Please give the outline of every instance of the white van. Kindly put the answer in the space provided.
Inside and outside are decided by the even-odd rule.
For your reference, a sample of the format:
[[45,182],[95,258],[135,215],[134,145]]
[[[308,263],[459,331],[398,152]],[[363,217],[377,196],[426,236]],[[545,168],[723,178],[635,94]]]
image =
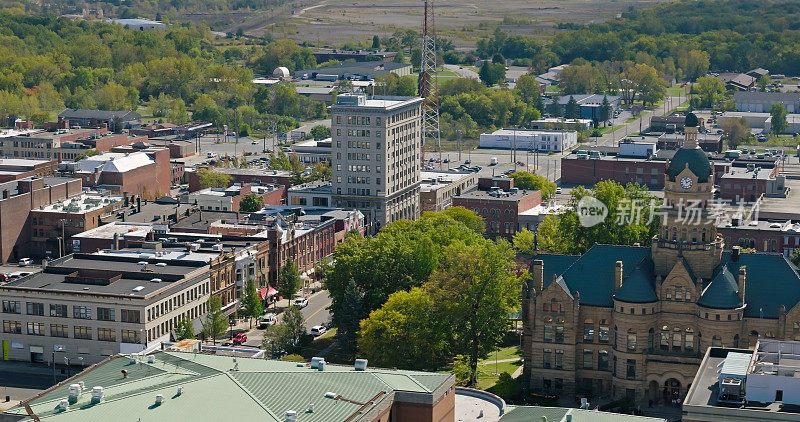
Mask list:
[[207,154],[207,158],[214,158],[218,155],[216,153],[212,152],[208,152]]
[[324,334],[327,330],[324,326],[318,325],[317,326],[313,326],[310,330],[310,334],[316,337],[321,335]]
[[19,266],[27,266],[31,264],[32,262],[33,261],[29,258],[21,258],[18,263],[19,263]]

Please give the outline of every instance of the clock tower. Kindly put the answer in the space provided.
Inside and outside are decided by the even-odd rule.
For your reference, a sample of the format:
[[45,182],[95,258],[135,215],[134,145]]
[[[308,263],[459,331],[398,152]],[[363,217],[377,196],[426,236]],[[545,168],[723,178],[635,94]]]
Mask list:
[[705,152],[699,148],[697,140],[698,127],[698,119],[692,112],[685,117],[685,137],[683,145],[667,163],[664,187],[664,203],[661,215],[661,227],[658,234],[653,238],[652,253],[656,275],[665,277],[679,261],[685,262],[697,278],[710,278],[720,261],[723,247],[722,237],[717,235],[713,209],[713,198],[714,180],[713,167]]

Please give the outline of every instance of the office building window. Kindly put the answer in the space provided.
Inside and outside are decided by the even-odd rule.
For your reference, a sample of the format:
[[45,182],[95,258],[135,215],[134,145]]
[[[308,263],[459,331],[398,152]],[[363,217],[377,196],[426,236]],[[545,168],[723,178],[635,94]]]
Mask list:
[[33,322],[28,322],[27,325],[27,334],[32,335],[38,335],[40,336],[44,335],[44,325],[43,323]]
[[626,368],[626,379],[633,380],[636,378],[636,361],[633,359],[627,359]]
[[636,335],[636,331],[634,330],[628,330],[627,337],[627,349],[630,350],[635,350],[637,341]]
[[122,342],[127,343],[132,343],[137,344],[141,342],[140,334],[139,331],[133,330],[121,330]]
[[73,306],[73,317],[77,319],[92,319],[92,308],[87,306]]
[[565,342],[564,341],[564,327],[562,326],[556,326],[555,335],[555,341],[559,343]]
[[129,323],[140,323],[140,311],[136,310],[131,310],[121,309],[121,321]]
[[60,337],[67,338],[68,336],[68,327],[67,325],[57,324],[51,324],[50,327],[50,335],[53,337]]
[[86,339],[91,340],[92,338],[92,329],[91,327],[81,326],[75,326],[74,329],[74,338],[77,339]]
[[551,349],[544,349],[543,354],[543,362],[542,367],[546,369],[547,369],[551,368],[552,362],[552,353]]
[[601,320],[600,324],[601,324],[598,331],[598,338],[599,342],[604,343],[608,343],[609,341],[609,328],[607,320]]
[[97,310],[97,320],[102,321],[115,321],[115,310],[110,308],[106,308],[98,307]]
[[21,314],[21,306],[20,301],[2,300],[2,309],[3,313],[10,313]]
[[21,334],[21,322],[19,321],[12,321],[4,320],[3,323],[3,333],[17,334]]
[[67,305],[54,304],[50,304],[50,316],[53,317],[58,317],[65,318],[68,316],[68,312]]
[[583,369],[593,369],[593,351],[588,349],[585,349],[583,353]]
[[586,319],[584,322],[584,332],[583,336],[584,342],[593,342],[594,340],[594,331],[595,331],[592,319]]
[[604,350],[602,350],[598,352],[598,370],[603,371],[607,371],[609,370],[609,366],[608,351]]
[[30,315],[44,316],[44,306],[42,303],[32,302],[27,302],[26,305],[27,314]]
[[98,335],[98,340],[103,341],[116,341],[116,331],[112,329],[106,328],[99,328],[97,329]]
[[558,369],[563,369],[563,363],[564,351],[562,350],[556,350],[555,353],[555,368]]

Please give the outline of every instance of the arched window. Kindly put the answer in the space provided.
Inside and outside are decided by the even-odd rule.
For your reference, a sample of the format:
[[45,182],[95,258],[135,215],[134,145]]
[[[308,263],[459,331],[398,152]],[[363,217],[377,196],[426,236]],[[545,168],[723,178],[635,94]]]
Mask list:
[[605,319],[601,319],[599,325],[600,323],[598,334],[598,339],[600,343],[608,343],[610,335],[609,330],[609,322]]
[[792,336],[793,340],[797,341],[800,340],[800,321],[795,321],[793,324]]
[[685,351],[690,352],[694,350],[694,338],[693,329],[691,328],[686,328],[686,330],[684,342],[684,349]]
[[740,338],[738,334],[735,334],[733,340],[733,347],[736,348],[741,347],[739,346],[740,340]]
[[616,324],[614,327],[614,348],[616,349],[618,345],[618,330]]
[[682,336],[681,329],[676,327],[673,330],[672,352],[679,352],[681,351],[682,343]]
[[688,289],[684,291],[684,297],[685,301],[690,302],[691,300],[691,293],[689,289]]
[[678,301],[682,301],[683,299],[683,295],[682,286],[675,286],[675,300]]
[[654,329],[650,328],[648,332],[647,344],[647,348],[648,350],[652,350],[654,345]]
[[667,327],[666,325],[662,327],[660,341],[660,349],[663,351],[669,351],[670,339],[670,335],[668,325]]
[[594,342],[595,329],[593,320],[590,318],[586,318],[584,321],[583,333],[584,332],[583,336],[584,342]]
[[637,341],[636,335],[636,331],[631,329],[629,329],[627,333],[627,348],[630,352],[636,349]]

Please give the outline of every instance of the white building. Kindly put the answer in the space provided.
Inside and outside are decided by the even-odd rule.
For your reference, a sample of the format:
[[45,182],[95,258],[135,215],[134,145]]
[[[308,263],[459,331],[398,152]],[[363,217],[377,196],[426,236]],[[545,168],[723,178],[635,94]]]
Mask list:
[[362,94],[342,94],[337,97],[337,103],[331,106],[332,130],[332,190],[334,207],[359,210],[364,214],[367,227],[372,234],[388,223],[402,219],[417,219],[420,213],[419,192],[421,164],[420,159],[422,136],[422,99],[418,97],[368,97]]
[[158,21],[154,21],[145,19],[111,19],[110,21],[114,23],[121,24],[127,28],[132,29],[143,31],[148,30],[163,30],[167,28],[167,25],[162,22]]
[[480,148],[537,150],[548,152],[560,152],[568,150],[577,145],[577,132],[565,130],[542,130],[520,129],[500,129],[492,133],[480,134]]

